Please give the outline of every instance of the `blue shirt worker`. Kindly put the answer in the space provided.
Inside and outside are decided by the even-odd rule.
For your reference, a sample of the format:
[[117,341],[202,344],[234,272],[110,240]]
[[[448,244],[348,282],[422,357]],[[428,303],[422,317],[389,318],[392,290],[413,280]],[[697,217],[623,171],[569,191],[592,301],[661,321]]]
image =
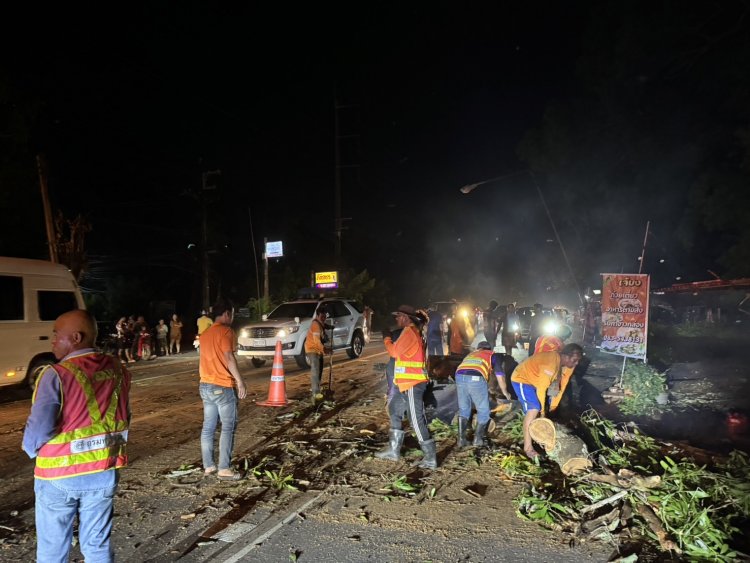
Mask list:
[[443,326],[444,326],[442,314],[437,310],[428,310],[429,318],[426,331],[427,349],[428,356],[444,356],[443,335]]
[[478,344],[477,349],[466,356],[458,367],[455,376],[459,408],[458,419],[459,430],[457,446],[462,449],[469,445],[466,436],[473,403],[477,411],[477,423],[472,446],[484,446],[486,442],[486,433],[490,418],[490,409],[488,387],[490,375],[493,371],[501,390],[506,399],[511,399],[507,386],[503,366],[504,355],[499,353],[493,353],[493,347],[489,342],[483,341]]
[[117,358],[94,349],[97,332],[96,320],[85,310],[75,310],[63,314],[55,321],[52,351],[59,362],[46,368],[37,383],[21,446],[30,457],[36,459],[34,487],[37,537],[37,561],[48,563],[67,563],[72,542],[74,519],[78,516],[80,549],[86,561],[111,562],[114,556],[110,540],[113,523],[113,502],[119,478],[119,469],[127,464],[126,446],[130,416],[129,403],[130,375]]

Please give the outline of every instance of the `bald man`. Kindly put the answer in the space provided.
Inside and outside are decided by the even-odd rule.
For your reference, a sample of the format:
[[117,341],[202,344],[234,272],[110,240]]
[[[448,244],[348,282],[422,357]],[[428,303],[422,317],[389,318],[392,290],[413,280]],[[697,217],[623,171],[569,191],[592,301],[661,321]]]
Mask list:
[[52,562],[67,562],[72,539],[74,518],[78,515],[80,548],[86,561],[108,562],[114,560],[110,539],[113,521],[113,501],[119,477],[119,469],[127,464],[126,446],[130,414],[128,399],[131,377],[118,359],[95,350],[97,327],[94,317],[83,309],[63,313],[55,322],[52,349],[58,363],[47,367],[37,382],[23,438],[23,450],[35,460],[35,513],[37,533],[37,561]]

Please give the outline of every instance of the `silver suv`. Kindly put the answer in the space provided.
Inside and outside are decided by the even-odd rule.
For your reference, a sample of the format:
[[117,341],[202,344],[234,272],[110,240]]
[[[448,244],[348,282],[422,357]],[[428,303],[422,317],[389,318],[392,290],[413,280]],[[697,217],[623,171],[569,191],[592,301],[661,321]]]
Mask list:
[[319,300],[298,300],[282,303],[267,315],[263,315],[263,321],[241,326],[238,331],[238,346],[237,355],[242,356],[250,356],[254,366],[261,367],[269,359],[273,359],[277,339],[282,341],[282,351],[284,356],[293,356],[300,367],[305,368],[310,366],[304,350],[304,343],[311,324],[319,307],[324,307],[327,313],[326,330],[329,346],[331,342],[334,351],[345,350],[350,358],[354,359],[361,355],[365,345],[363,308],[356,301],[343,299],[327,298]]

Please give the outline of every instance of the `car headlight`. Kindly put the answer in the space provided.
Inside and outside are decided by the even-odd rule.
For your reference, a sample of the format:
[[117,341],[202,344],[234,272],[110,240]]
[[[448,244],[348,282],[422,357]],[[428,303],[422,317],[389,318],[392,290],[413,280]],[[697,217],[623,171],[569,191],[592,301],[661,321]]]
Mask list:
[[247,329],[241,329],[240,332],[240,337],[243,338],[249,338],[250,336],[250,331]]
[[277,333],[276,337],[282,339],[286,337],[287,335],[295,333],[299,330],[299,326],[291,326],[293,327],[289,327],[286,329],[280,329]]
[[554,335],[557,331],[559,324],[555,321],[547,321],[543,326],[543,330],[544,334],[549,335]]
[[514,323],[511,328],[514,332],[518,332],[520,329],[520,327],[518,323]]

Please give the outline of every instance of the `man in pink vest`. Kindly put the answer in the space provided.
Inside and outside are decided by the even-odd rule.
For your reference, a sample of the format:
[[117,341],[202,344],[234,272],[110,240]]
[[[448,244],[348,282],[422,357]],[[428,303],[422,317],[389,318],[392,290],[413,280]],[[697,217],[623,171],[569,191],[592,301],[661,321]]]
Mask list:
[[37,533],[37,560],[41,562],[67,562],[73,534],[74,518],[78,516],[80,549],[87,561],[107,562],[115,560],[110,541],[113,521],[113,502],[119,477],[119,469],[127,464],[126,447],[130,414],[128,401],[131,377],[118,359],[95,350],[97,327],[94,317],[84,310],[75,310],[63,314],[55,321],[52,352],[59,361],[45,370],[37,382],[23,438],[23,449],[32,458],[36,458],[35,477],[35,513]]

